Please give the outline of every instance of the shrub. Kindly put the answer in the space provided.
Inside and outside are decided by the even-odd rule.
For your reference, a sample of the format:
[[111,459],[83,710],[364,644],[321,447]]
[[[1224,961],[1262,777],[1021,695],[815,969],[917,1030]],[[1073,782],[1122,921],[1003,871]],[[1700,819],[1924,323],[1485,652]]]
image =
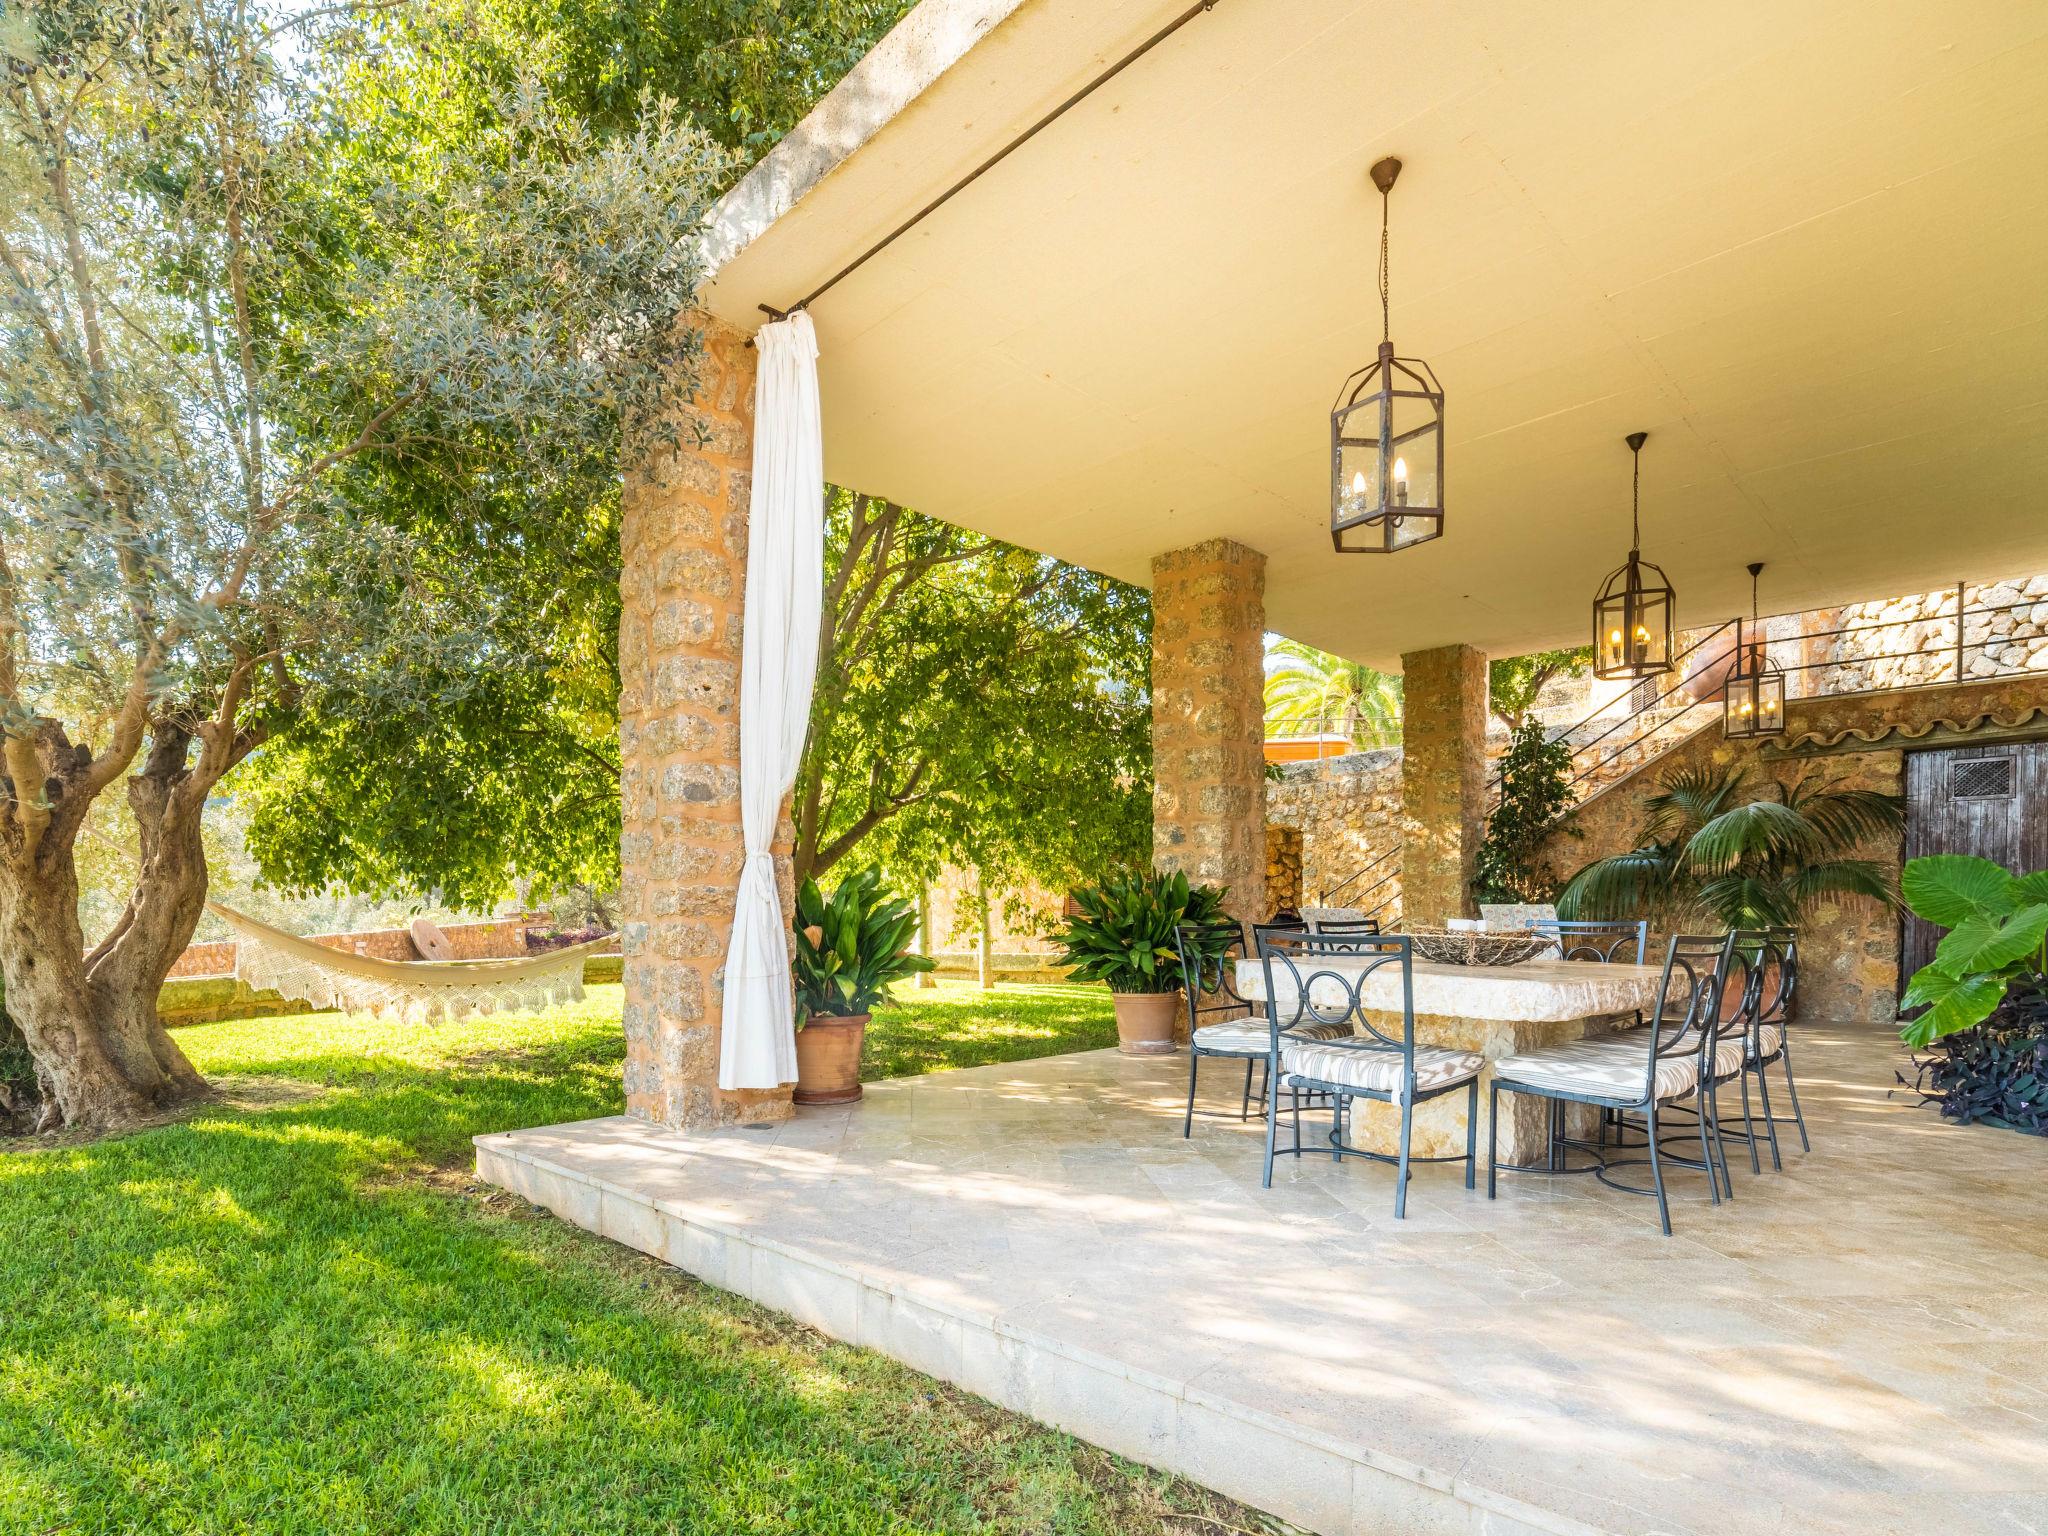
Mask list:
[[1548,901],[1556,890],[1556,877],[1539,855],[1543,842],[1561,826],[1572,835],[1579,835],[1569,816],[1574,801],[1569,787],[1572,753],[1566,741],[1550,739],[1541,723],[1530,718],[1515,728],[1501,766],[1502,801],[1492,814],[1475,863],[1474,892],[1479,901],[1524,903]]
[[1176,926],[1192,930],[1191,958],[1198,964],[1216,959],[1239,932],[1236,922],[1221,912],[1225,888],[1206,885],[1190,886],[1184,873],[1119,871],[1072,894],[1080,912],[1068,918],[1062,944],[1075,979],[1101,981],[1116,993],[1160,993],[1174,991],[1184,983],[1175,938]]
[[814,1015],[848,1017],[869,1014],[875,1005],[887,1003],[893,984],[934,967],[932,960],[907,952],[918,918],[907,902],[881,888],[878,872],[870,869],[846,876],[827,898],[814,880],[806,880],[797,895],[795,977],[799,1027]]

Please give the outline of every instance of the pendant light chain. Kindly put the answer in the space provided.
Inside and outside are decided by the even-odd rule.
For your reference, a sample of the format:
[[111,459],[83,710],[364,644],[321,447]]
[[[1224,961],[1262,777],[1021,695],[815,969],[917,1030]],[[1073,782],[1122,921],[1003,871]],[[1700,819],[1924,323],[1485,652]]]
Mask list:
[[1383,342],[1391,343],[1390,312],[1389,247],[1389,192],[1382,191],[1382,226],[1379,259],[1379,288],[1383,313]]
[[1640,544],[1640,449],[1633,451],[1632,506],[1632,551],[1639,551]]

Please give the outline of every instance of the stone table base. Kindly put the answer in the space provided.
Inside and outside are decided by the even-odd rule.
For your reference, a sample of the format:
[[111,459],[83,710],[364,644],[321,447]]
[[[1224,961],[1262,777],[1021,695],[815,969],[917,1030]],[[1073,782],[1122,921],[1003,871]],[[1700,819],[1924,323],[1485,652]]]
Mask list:
[[[1486,1153],[1486,1119],[1493,1062],[1533,1049],[1558,1045],[1633,1023],[1633,1014],[1557,1022],[1510,1022],[1420,1015],[1416,1017],[1416,1043],[1480,1053],[1488,1063],[1478,1085],[1478,1149],[1482,1178]],[[1527,1094],[1501,1095],[1498,1156],[1502,1165],[1533,1163],[1545,1157],[1550,1101]],[[1411,1139],[1411,1156],[1464,1156],[1467,1094],[1460,1090],[1417,1105]],[[1399,1106],[1359,1099],[1354,1103],[1349,1138],[1354,1146],[1391,1155],[1398,1152]],[[1598,1111],[1591,1106],[1567,1105],[1567,1134],[1591,1138],[1596,1129]],[[1371,1011],[1372,1025],[1398,1040],[1402,1027],[1400,1015]],[[1322,1132],[1311,1131],[1309,1117],[1304,1116],[1304,1145],[1312,1148]]]

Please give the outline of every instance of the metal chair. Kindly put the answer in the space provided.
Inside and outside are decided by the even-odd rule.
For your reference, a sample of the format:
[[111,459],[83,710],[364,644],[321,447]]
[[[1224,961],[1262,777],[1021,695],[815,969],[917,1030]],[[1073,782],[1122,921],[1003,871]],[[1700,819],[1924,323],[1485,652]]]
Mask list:
[[[1769,1141],[1773,1170],[1782,1170],[1782,1159],[1776,1127],[1780,1120],[1772,1106],[1766,1069],[1773,1064],[1781,1065],[1794,1113],[1791,1121],[1800,1131],[1803,1151],[1810,1148],[1789,1060],[1788,1015],[1797,980],[1797,939],[1793,929],[1773,928],[1740,932],[1736,937],[1738,958],[1746,969],[1742,1034],[1743,1062],[1739,1072],[1744,1126],[1742,1137],[1749,1145],[1753,1174],[1762,1172],[1755,1132],[1759,1120]],[[1750,1078],[1755,1078],[1762,1115],[1751,1114]]]
[[[1497,1126],[1500,1095],[1503,1091],[1645,1115],[1651,1189],[1614,1180],[1609,1172],[1637,1161],[1609,1163],[1603,1158],[1588,1169],[1563,1169],[1558,1162],[1554,1135],[1551,1166],[1510,1169],[1541,1173],[1589,1171],[1611,1188],[1656,1198],[1663,1235],[1671,1234],[1663,1164],[1668,1161],[1708,1171],[1712,1202],[1720,1203],[1726,1155],[1720,1141],[1712,1083],[1741,1068],[1741,1040],[1722,1039],[1717,1015],[1734,960],[1735,934],[1720,937],[1674,936],[1666,956],[1650,1028],[1525,1052],[1496,1062],[1489,1104],[1489,1200],[1496,1195],[1498,1165]],[[1659,1109],[1689,1098],[1697,1101],[1701,1157],[1697,1161],[1662,1150],[1658,1125]]]
[[[1189,1024],[1189,1084],[1183,1134],[1190,1137],[1200,1062],[1205,1057],[1244,1061],[1245,1081],[1240,1120],[1248,1119],[1254,1065],[1268,1066],[1259,1094],[1263,1104],[1270,1095],[1271,1080],[1269,1027],[1265,1016],[1236,990],[1236,964],[1245,957],[1246,943],[1241,933],[1231,939],[1221,953],[1207,960],[1191,941],[1193,929],[1177,924],[1173,936],[1185,983],[1183,988]],[[1332,1038],[1344,1029],[1305,1021],[1299,1034],[1303,1038]],[[1302,932],[1299,928],[1283,925],[1258,925],[1257,932]]]
[[1626,921],[1531,920],[1524,925],[1526,930],[1548,937],[1556,947],[1560,960],[1644,963],[1647,952],[1648,920]]
[[[1475,1181],[1477,1081],[1485,1061],[1479,1054],[1415,1044],[1412,941],[1408,936],[1358,934],[1262,935],[1257,943],[1264,982],[1274,1084],[1296,1094],[1291,1152],[1299,1159],[1303,1151],[1299,1098],[1302,1092],[1328,1094],[1333,1112],[1329,1141],[1333,1162],[1353,1155],[1396,1165],[1395,1216],[1403,1218],[1410,1165],[1415,1162],[1465,1162],[1468,1190]],[[1414,1106],[1462,1089],[1467,1095],[1467,1150],[1463,1157],[1412,1157],[1411,1148]],[[1345,1113],[1355,1098],[1400,1106],[1399,1153],[1390,1155],[1355,1146],[1345,1140]],[[1398,978],[1402,1025],[1399,1039],[1375,1026],[1363,1000],[1375,976],[1391,967]],[[1267,1098],[1263,1187],[1270,1187],[1277,1148],[1277,1092]],[[1343,1037],[1323,1040],[1301,1038],[1302,1023],[1344,1025]]]
[[1374,917],[1355,918],[1317,918],[1308,920],[1308,932],[1320,935],[1360,934],[1370,936],[1380,934],[1382,930],[1380,920]]

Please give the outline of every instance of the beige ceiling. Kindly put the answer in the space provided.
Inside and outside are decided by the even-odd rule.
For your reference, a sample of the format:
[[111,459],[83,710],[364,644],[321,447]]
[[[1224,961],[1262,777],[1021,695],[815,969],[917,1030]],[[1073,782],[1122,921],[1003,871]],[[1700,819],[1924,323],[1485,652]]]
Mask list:
[[[1154,553],[1224,534],[1267,553],[1269,626],[1363,662],[1462,640],[1500,655],[1580,638],[1592,589],[1627,550],[1628,431],[1644,428],[1644,551],[1672,574],[1682,623],[1709,623],[1747,605],[1746,561],[1766,560],[1765,610],[1785,611],[2048,567],[2048,3],[1989,0],[1745,0],[1684,4],[1524,0],[1223,0],[815,303],[830,477],[1142,584]],[[751,328],[757,304],[790,305],[1176,12],[1185,0],[926,0],[897,36],[729,199],[712,309]],[[1389,152],[1407,162],[1394,198],[1394,340],[1432,365],[1448,392],[1447,536],[1395,557],[1334,556],[1327,537],[1327,412],[1339,384],[1379,340],[1373,281],[1378,209],[1365,168]]]

